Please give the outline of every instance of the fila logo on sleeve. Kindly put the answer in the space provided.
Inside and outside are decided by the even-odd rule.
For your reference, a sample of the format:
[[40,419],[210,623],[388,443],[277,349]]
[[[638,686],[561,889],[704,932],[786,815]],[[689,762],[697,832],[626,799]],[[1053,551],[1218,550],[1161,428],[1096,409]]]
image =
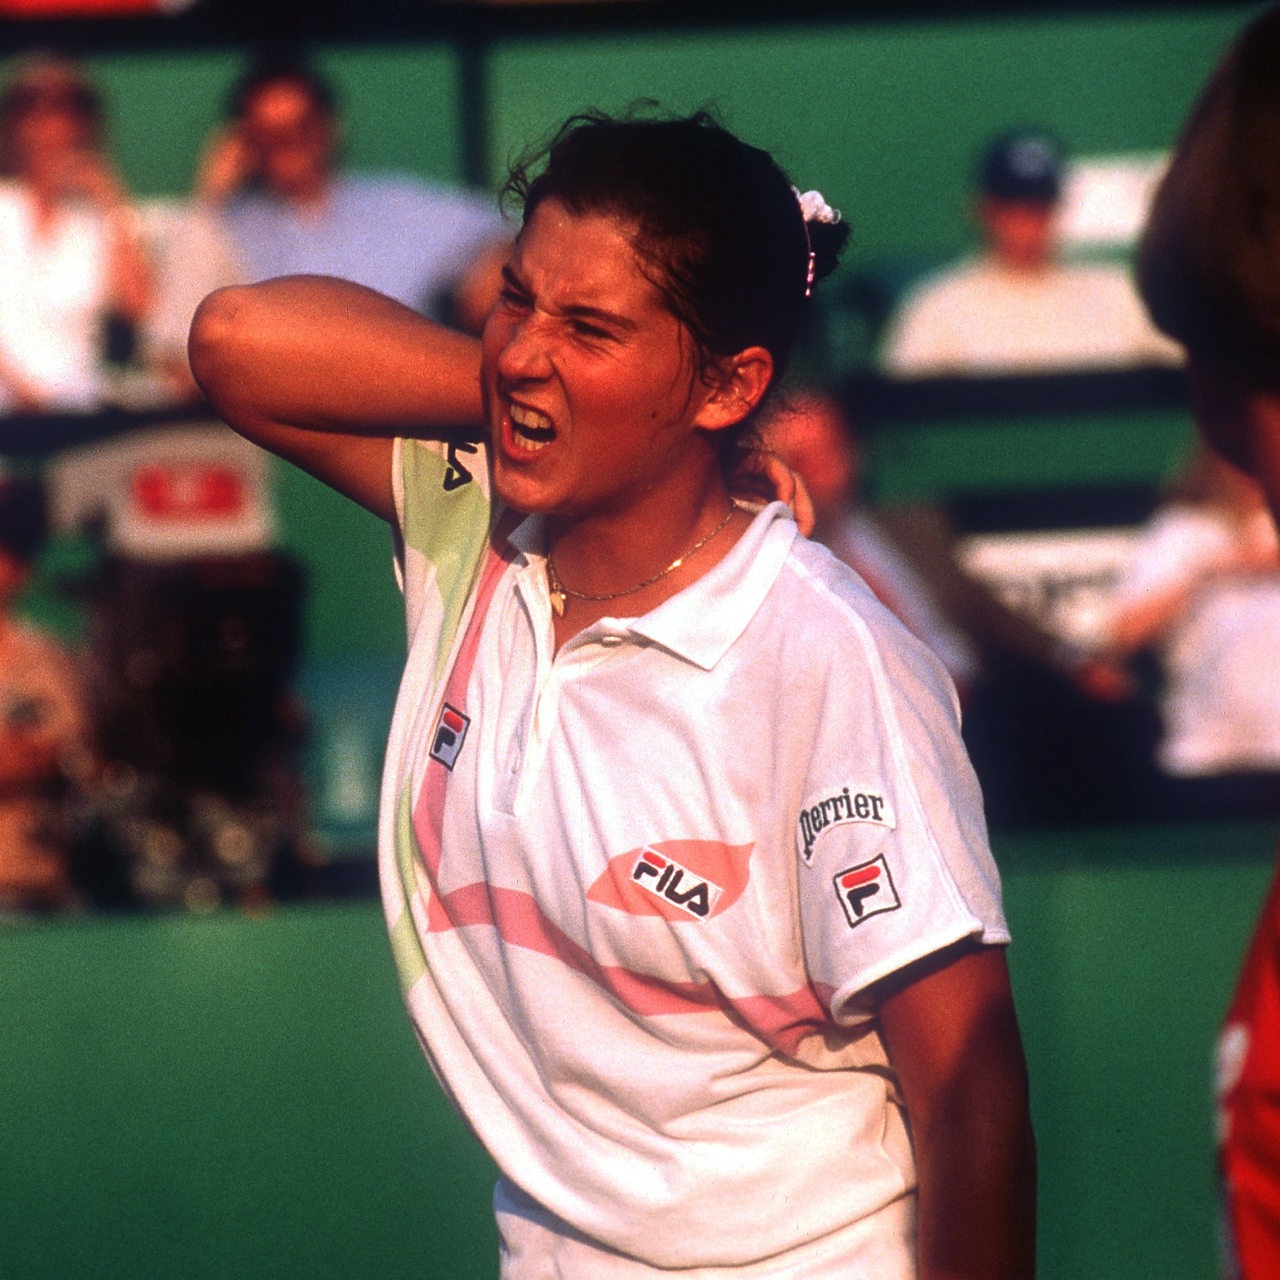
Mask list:
[[874,915],[898,909],[902,905],[883,854],[868,862],[839,872],[833,879],[837,894],[850,927],[855,927]]
[[459,755],[470,723],[470,718],[445,702],[442,708],[437,724],[430,751],[430,756],[452,771]]

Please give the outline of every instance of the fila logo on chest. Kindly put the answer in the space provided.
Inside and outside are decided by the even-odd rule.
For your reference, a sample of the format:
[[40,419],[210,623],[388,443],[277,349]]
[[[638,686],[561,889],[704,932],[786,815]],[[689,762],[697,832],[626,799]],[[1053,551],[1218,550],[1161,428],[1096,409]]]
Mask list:
[[693,916],[704,918],[710,914],[722,892],[722,888],[710,880],[696,875],[686,867],[650,848],[645,848],[637,858],[631,872],[631,880],[653,895],[660,897]]

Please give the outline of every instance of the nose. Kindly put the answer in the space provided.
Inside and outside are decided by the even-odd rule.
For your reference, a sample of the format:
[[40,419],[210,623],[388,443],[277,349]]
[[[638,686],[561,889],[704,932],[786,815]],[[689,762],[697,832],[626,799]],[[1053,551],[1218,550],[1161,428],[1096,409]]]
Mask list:
[[497,360],[497,372],[505,380],[514,382],[545,379],[551,373],[551,363],[546,334],[535,315],[529,314],[510,324],[504,334]]

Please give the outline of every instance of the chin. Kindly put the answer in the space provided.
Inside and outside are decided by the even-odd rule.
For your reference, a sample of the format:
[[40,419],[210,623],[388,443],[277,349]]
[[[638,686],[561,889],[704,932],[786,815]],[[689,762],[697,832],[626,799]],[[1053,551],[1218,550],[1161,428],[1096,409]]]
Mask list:
[[561,504],[547,486],[527,476],[516,473],[496,461],[493,470],[492,479],[494,494],[508,507],[527,514],[549,514],[558,510]]

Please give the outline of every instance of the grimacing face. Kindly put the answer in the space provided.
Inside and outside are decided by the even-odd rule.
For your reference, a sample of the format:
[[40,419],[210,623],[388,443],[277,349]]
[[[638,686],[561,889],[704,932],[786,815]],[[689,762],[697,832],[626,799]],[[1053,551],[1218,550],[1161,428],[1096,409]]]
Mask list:
[[482,379],[493,445],[495,488],[517,510],[573,515],[621,513],[640,499],[650,500],[682,465],[707,448],[698,431],[712,390],[698,375],[694,341],[645,272],[633,244],[633,228],[609,214],[574,214],[550,197],[539,204],[516,243],[504,273],[504,285],[484,329]]

